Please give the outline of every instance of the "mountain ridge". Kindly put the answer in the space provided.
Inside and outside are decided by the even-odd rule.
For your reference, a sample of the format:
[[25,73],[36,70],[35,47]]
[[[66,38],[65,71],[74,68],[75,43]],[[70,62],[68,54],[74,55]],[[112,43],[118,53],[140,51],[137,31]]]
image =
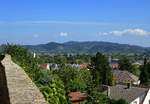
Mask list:
[[136,45],[122,44],[109,42],[101,41],[79,41],[81,42],[77,41],[69,41],[67,42],[62,43],[54,42],[50,42],[45,44],[33,45],[23,45],[23,47],[35,52],[41,52],[58,53],[95,53],[99,51],[106,53],[140,53],[149,52],[150,50],[150,48],[148,47],[144,47]]

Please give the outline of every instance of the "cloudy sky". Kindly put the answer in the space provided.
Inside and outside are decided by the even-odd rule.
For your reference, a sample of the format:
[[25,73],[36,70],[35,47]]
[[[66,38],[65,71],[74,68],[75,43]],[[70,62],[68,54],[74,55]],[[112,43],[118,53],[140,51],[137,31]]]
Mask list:
[[150,0],[0,0],[0,44],[7,43],[5,42],[20,44],[38,44],[45,43],[53,41],[54,42],[79,41],[105,41],[121,43],[125,44],[142,45],[140,46],[150,47],[150,12],[149,14],[150,8]]

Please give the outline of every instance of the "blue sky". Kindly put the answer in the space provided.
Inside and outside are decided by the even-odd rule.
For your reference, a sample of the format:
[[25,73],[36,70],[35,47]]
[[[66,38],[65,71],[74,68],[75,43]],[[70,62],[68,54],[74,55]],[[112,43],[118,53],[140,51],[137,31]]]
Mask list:
[[0,45],[7,42],[19,44],[38,44],[45,43],[53,41],[59,42],[74,41],[105,41],[121,43],[125,44],[142,45],[140,46],[150,47],[150,8],[149,3],[150,5],[150,0],[1,0],[0,3]]

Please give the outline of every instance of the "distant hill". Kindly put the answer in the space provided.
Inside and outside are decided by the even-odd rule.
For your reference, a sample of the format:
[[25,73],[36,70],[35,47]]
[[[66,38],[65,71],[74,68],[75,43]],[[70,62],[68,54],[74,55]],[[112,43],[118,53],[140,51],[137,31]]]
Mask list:
[[147,52],[145,53],[149,52],[150,48],[146,48],[139,46],[124,44],[113,43],[109,42],[93,41],[78,42],[74,41],[70,41],[70,42],[61,43],[51,42],[46,44],[34,45],[24,45],[23,47],[35,52],[42,52],[59,53],[95,53],[99,51],[101,52],[108,53],[142,53]]

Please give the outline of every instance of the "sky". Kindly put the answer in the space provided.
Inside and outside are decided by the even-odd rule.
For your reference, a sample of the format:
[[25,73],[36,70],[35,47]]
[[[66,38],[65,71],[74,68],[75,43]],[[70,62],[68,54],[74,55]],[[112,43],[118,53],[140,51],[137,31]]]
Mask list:
[[49,42],[61,42],[59,43],[70,41],[103,41],[119,43],[124,44],[138,45],[146,47],[150,47],[150,0],[0,0],[0,44],[10,43],[19,44],[43,44]]

